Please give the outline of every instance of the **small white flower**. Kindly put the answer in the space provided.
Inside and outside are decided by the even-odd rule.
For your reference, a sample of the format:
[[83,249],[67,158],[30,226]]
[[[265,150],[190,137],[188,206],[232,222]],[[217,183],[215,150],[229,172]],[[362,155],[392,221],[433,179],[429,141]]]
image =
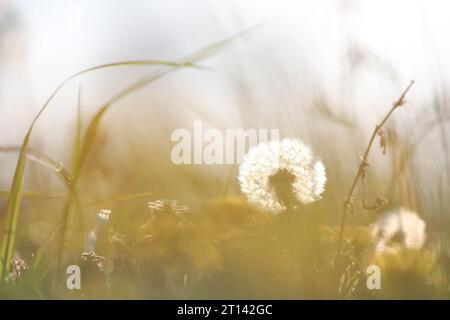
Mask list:
[[96,218],[96,224],[95,228],[86,234],[85,239],[85,250],[88,251],[95,251],[97,241],[99,232],[105,228],[106,227],[111,215],[111,210],[107,209],[102,209],[97,213]]
[[[321,194],[324,190],[326,179],[325,168],[321,161],[315,159],[309,147],[299,140],[286,138],[281,141],[272,141],[265,143],[261,143],[254,147],[244,156],[242,164],[240,165],[238,178],[242,192],[246,195],[248,201],[261,209],[275,213],[279,213],[287,208],[287,204],[297,206],[291,202],[307,204],[315,201],[319,199]],[[283,179],[292,195],[289,201],[281,199],[280,195],[277,189],[276,181],[277,177]]]
[[108,221],[110,217],[111,211],[112,210],[106,209],[101,209],[100,212],[97,213],[97,219],[103,222],[104,221]]
[[376,240],[376,245],[375,249],[377,253],[389,252],[394,253],[399,251],[401,247],[412,249],[419,249],[424,245],[426,238],[426,224],[416,213],[402,208],[397,209],[383,214],[371,227]]
[[190,208],[184,205],[180,205],[178,200],[168,199],[164,199],[160,200],[157,200],[153,202],[148,202],[148,207],[152,213],[159,212],[169,212],[177,214],[175,215],[180,215],[185,214],[189,212]]

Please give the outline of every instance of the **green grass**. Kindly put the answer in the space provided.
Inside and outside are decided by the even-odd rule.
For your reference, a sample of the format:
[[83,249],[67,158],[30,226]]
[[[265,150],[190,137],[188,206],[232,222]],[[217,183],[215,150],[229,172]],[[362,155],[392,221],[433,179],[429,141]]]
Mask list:
[[[23,187],[26,163],[27,159],[33,156],[35,161],[51,167],[63,177],[69,192],[68,199],[61,223],[58,223],[59,237],[57,241],[59,248],[56,263],[56,270],[60,269],[61,262],[66,245],[67,235],[72,216],[76,213],[79,225],[83,229],[81,207],[77,193],[77,185],[104,116],[114,104],[136,91],[180,68],[190,68],[205,69],[194,64],[216,53],[239,38],[248,33],[251,29],[207,47],[177,62],[173,61],[157,60],[125,61],[99,65],[78,72],[65,79],[53,92],[34,118],[26,134],[21,147],[16,150],[9,148],[0,151],[18,151],[19,155],[10,192],[3,191],[2,194],[8,197],[5,221],[0,249],[0,283],[4,281],[6,277],[11,271],[11,264],[17,233],[19,217],[24,194]],[[67,83],[85,74],[99,70],[120,67],[129,67],[158,66],[162,67],[126,87],[114,95],[100,107],[90,122],[83,137],[82,136],[81,109],[81,88],[78,97],[78,112],[76,134],[76,138],[73,145],[73,158],[71,172],[67,170],[59,163],[44,154],[31,150],[29,146],[34,127],[54,98]],[[118,196],[118,200],[135,198],[135,195]],[[80,240],[84,239],[84,231],[80,233]]]

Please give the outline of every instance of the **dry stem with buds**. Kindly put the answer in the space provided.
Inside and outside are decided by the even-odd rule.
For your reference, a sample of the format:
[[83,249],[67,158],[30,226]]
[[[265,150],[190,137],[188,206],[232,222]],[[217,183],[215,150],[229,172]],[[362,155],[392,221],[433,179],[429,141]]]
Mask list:
[[[353,203],[354,193],[357,185],[360,180],[363,180],[366,175],[366,170],[369,164],[368,161],[368,157],[371,150],[373,143],[378,135],[382,139],[381,145],[383,149],[383,153],[385,153],[386,143],[382,129],[382,128],[394,111],[399,107],[405,104],[405,97],[408,92],[414,83],[412,79],[409,84],[398,99],[394,103],[392,107],[382,120],[380,124],[376,125],[365,151],[358,168],[355,178],[354,178],[350,189],[345,199],[343,206],[343,212],[340,227],[338,242],[338,256],[341,252],[342,242],[344,231],[345,223],[348,211],[353,211]],[[377,203],[381,201],[382,203],[382,199],[378,198]]]

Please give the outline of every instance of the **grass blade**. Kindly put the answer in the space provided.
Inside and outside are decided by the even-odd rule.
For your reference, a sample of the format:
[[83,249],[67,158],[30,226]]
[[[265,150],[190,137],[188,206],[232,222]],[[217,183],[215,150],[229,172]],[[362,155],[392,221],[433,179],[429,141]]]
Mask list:
[[[51,199],[60,199],[64,198],[65,195],[60,193],[46,193],[34,192],[28,191],[30,192],[23,192],[23,196],[26,197],[34,198]],[[0,197],[9,197],[10,195],[10,191],[6,191],[2,190],[0,192]]]
[[168,70],[164,70],[150,75],[134,83],[120,92],[100,108],[90,125],[87,131],[86,136],[80,156],[76,166],[76,171],[72,173],[75,178],[75,183],[84,164],[93,142],[101,119],[110,106],[122,98],[169,73],[182,67],[194,67],[193,63],[212,55],[221,49],[255,28],[255,27],[237,34],[229,38],[214,44],[178,62],[174,62],[159,60],[130,61],[113,63],[97,66],[83,70],[65,79],[53,92],[34,118],[24,138],[20,152],[14,176],[6,210],[6,218],[0,250],[0,282],[4,281],[5,275],[10,271],[10,263],[13,253],[19,215],[23,192],[23,181],[28,150],[31,135],[34,127],[40,117],[54,97],[65,84],[74,78],[86,73],[96,70],[120,66],[143,65],[164,65],[173,68]]
[[138,80],[115,95],[100,107],[99,110],[91,121],[86,133],[85,138],[80,156],[80,160],[76,170],[72,173],[78,178],[83,169],[96,135],[97,130],[104,115],[113,104],[132,93],[159,79],[168,74],[187,66],[195,67],[195,63],[205,59],[213,55],[228,46],[232,44],[237,40],[248,34],[261,26],[262,25],[256,25],[256,26],[240,32],[225,39],[208,46],[186,57],[179,60],[175,65],[171,65],[171,69],[164,68],[150,74],[149,75]]
[[[65,182],[69,186],[72,184],[74,180],[70,172],[64,167],[62,163],[53,159],[47,155],[39,151],[29,148],[28,149],[27,156],[28,160],[30,160],[45,167],[55,172],[60,175],[60,176]],[[14,146],[8,146],[6,147],[0,147],[0,152],[20,152],[22,147]]]
[[[18,219],[22,197],[23,179],[25,168],[27,148],[22,148],[16,168],[12,185],[11,191],[6,210],[6,215],[5,224],[3,232],[3,237],[0,249],[0,257],[1,261],[0,266],[0,282],[3,282],[7,274],[10,270],[11,266],[10,262],[12,258],[16,234]],[[29,136],[28,134],[23,144],[28,147]]]
[[[86,73],[102,69],[123,66],[161,65],[174,66],[179,66],[179,63],[161,60],[145,60],[141,61],[133,61],[119,62],[101,65],[86,69],[74,74],[63,81],[53,92],[34,118],[24,138],[21,148],[12,183],[11,190],[6,209],[6,214],[5,223],[2,235],[2,242],[0,248],[0,282],[4,281],[6,275],[10,270],[10,263],[13,253],[17,229],[17,224],[20,211],[22,197],[23,181],[29,144],[32,132],[35,125],[40,117],[46,109],[49,104],[64,85],[74,78]],[[184,64],[184,66],[192,66],[188,65]]]

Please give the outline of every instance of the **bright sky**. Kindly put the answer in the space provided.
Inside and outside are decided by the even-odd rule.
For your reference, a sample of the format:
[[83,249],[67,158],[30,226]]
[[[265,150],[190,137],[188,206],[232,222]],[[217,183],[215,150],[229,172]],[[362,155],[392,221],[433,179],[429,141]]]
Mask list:
[[[402,113],[397,117],[407,124],[423,113],[425,108],[432,108],[435,94],[444,100],[450,80],[446,70],[450,70],[450,43],[448,39],[450,2],[446,0],[341,0],[335,1],[275,0],[181,0],[147,1],[102,0],[94,1],[22,0],[2,1],[15,7],[22,24],[23,33],[15,52],[22,48],[23,64],[16,70],[9,55],[1,61],[0,90],[0,144],[18,143],[33,115],[61,80],[80,69],[109,62],[136,59],[177,59],[253,25],[264,23],[262,27],[240,44],[203,63],[216,71],[212,73],[188,71],[176,76],[170,84],[156,86],[151,95],[137,95],[135,102],[153,96],[175,106],[194,105],[213,120],[218,127],[232,123],[244,126],[255,122],[255,117],[245,117],[245,108],[257,109],[261,118],[267,119],[266,128],[285,122],[288,131],[291,118],[299,119],[316,94],[325,95],[338,114],[354,114],[367,125],[368,131],[411,78],[418,82],[409,96],[414,111]],[[93,109],[113,92],[143,73],[126,70],[90,80],[84,78],[82,83],[86,107]],[[43,121],[55,147],[62,145],[65,137],[59,131],[71,123],[77,83],[73,83],[55,102]],[[246,106],[236,92],[243,88],[249,93]],[[360,67],[351,75],[349,65],[351,60]],[[367,58],[360,64],[362,55]]]

